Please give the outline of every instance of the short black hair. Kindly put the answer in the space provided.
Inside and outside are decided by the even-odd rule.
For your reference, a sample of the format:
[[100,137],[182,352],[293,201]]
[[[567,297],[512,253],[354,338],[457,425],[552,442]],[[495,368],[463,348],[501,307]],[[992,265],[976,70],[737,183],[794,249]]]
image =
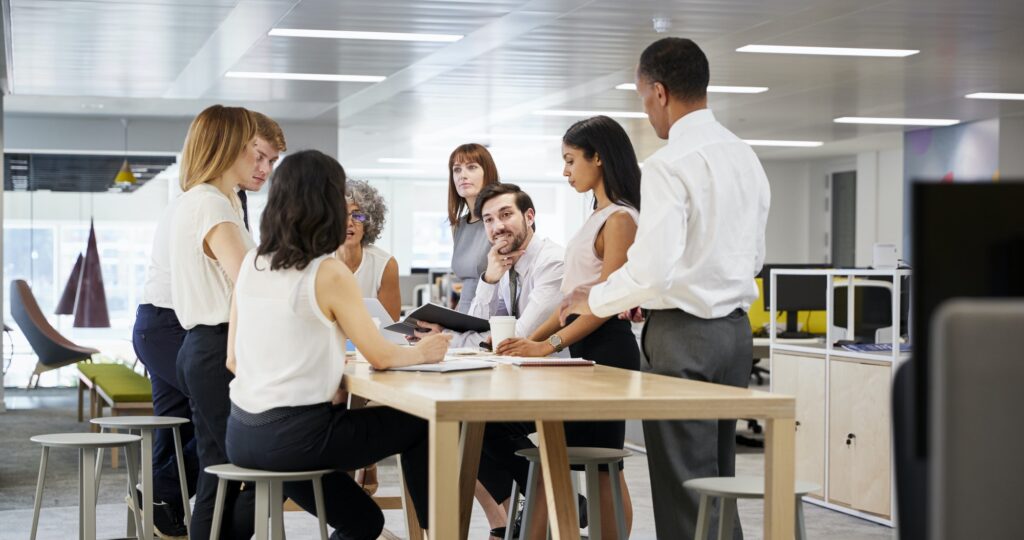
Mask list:
[[[609,117],[601,115],[578,121],[567,130],[562,139],[563,143],[582,151],[586,160],[592,160],[597,154],[602,162],[602,172],[605,191],[612,203],[631,207],[639,212],[640,206],[640,187],[641,173],[636,155],[628,135],[619,123]],[[593,205],[596,210],[596,198]]]
[[305,150],[286,157],[274,171],[267,202],[260,221],[260,244],[257,250],[257,255],[271,255],[271,270],[295,268],[302,271],[317,257],[335,252],[345,239],[347,224],[347,206],[345,196],[346,175],[341,165],[333,158],[315,150]]
[[[518,186],[514,184],[506,183],[495,183],[486,185],[479,193],[476,200],[474,211],[477,216],[482,216],[482,209],[485,203],[489,200],[505,194],[513,194],[516,206],[524,215],[529,210],[535,210],[531,197]],[[536,229],[535,223],[532,228]]]
[[646,48],[641,55],[637,71],[639,76],[651,82],[661,83],[670,95],[683,102],[695,101],[705,98],[710,76],[707,57],[696,43],[689,39],[684,38],[668,37],[655,42]]

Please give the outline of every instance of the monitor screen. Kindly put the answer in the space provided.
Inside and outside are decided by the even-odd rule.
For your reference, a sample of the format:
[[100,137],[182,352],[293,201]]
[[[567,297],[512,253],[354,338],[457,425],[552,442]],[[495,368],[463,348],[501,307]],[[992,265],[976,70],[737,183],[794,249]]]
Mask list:
[[[777,311],[813,311],[826,309],[826,296],[827,276],[780,275],[775,278],[778,289],[776,293]],[[770,273],[771,269],[826,269],[832,266],[827,264],[765,264],[760,275],[763,280],[763,294],[765,310],[771,310],[771,286]]]
[[912,264],[914,271],[911,320],[914,344],[913,359],[916,382],[917,424],[916,450],[920,456],[927,456],[927,412],[929,377],[928,370],[931,320],[934,312],[945,300],[957,297],[1024,297],[1024,183],[1003,180],[999,182],[955,183],[915,183],[912,187]]

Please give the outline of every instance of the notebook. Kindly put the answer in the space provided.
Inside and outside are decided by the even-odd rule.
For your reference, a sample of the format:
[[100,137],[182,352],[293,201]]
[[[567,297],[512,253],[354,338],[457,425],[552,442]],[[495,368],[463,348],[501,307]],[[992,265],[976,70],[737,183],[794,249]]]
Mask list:
[[497,363],[527,367],[528,366],[591,366],[595,364],[595,361],[578,358],[556,358],[544,357],[540,358],[522,357],[494,356],[487,359]]
[[439,372],[442,373],[462,371],[489,369],[495,368],[495,364],[491,362],[481,360],[459,359],[447,359],[443,362],[432,364],[420,364],[396,368],[391,368],[387,371]]
[[411,336],[413,335],[418,321],[422,321],[437,324],[447,329],[457,332],[465,332],[469,331],[480,332],[490,331],[489,321],[468,315],[434,304],[425,304],[408,315],[400,322],[383,327],[387,330]]

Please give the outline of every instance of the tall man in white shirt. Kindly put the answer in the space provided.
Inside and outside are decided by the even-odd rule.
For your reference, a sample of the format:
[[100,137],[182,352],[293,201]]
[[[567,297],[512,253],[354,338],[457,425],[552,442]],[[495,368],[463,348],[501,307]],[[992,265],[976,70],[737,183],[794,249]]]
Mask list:
[[[639,305],[649,310],[642,346],[653,373],[740,387],[748,386],[752,360],[752,337],[746,310],[759,295],[754,279],[764,261],[765,230],[770,202],[769,184],[762,166],[750,147],[718,122],[707,107],[708,59],[691,39],[666,38],[653,43],[642,53],[636,75],[637,90],[657,135],[669,142],[645,161],[641,185],[642,206],[635,242],[627,253],[627,263],[600,285],[578,288],[562,302],[562,316],[583,312],[607,317]],[[681,486],[688,478],[735,475],[735,420],[721,421],[644,421],[657,538],[694,538],[699,497]],[[743,538],[738,523],[732,537]],[[711,515],[712,528],[716,529],[718,519]]]
[[[475,213],[483,220],[486,233],[492,247],[488,254],[488,264],[478,283],[475,296],[467,314],[485,319],[498,315],[516,315],[516,336],[529,336],[557,309],[562,296],[560,291],[564,270],[564,247],[534,233],[535,209],[531,198],[516,185],[505,183],[486,185],[477,197]],[[504,509],[497,504],[507,499],[511,491],[512,475],[503,467],[488,467],[486,460],[481,466],[476,494],[492,528],[503,527],[507,521]],[[504,438],[516,435],[524,439],[533,427],[516,424],[501,424],[508,429],[497,432],[489,427],[487,433]],[[475,346],[488,336],[475,332],[455,333],[451,346]],[[440,325],[419,322],[428,331],[416,333],[420,337],[444,330]],[[491,536],[504,536],[499,532]]]

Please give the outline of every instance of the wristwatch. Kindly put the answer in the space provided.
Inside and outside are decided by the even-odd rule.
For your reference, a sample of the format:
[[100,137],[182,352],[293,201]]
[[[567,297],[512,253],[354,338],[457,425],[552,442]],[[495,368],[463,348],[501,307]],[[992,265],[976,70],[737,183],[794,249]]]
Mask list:
[[553,334],[546,340],[554,349],[556,353],[561,352],[564,348],[563,343],[561,337],[557,334]]

